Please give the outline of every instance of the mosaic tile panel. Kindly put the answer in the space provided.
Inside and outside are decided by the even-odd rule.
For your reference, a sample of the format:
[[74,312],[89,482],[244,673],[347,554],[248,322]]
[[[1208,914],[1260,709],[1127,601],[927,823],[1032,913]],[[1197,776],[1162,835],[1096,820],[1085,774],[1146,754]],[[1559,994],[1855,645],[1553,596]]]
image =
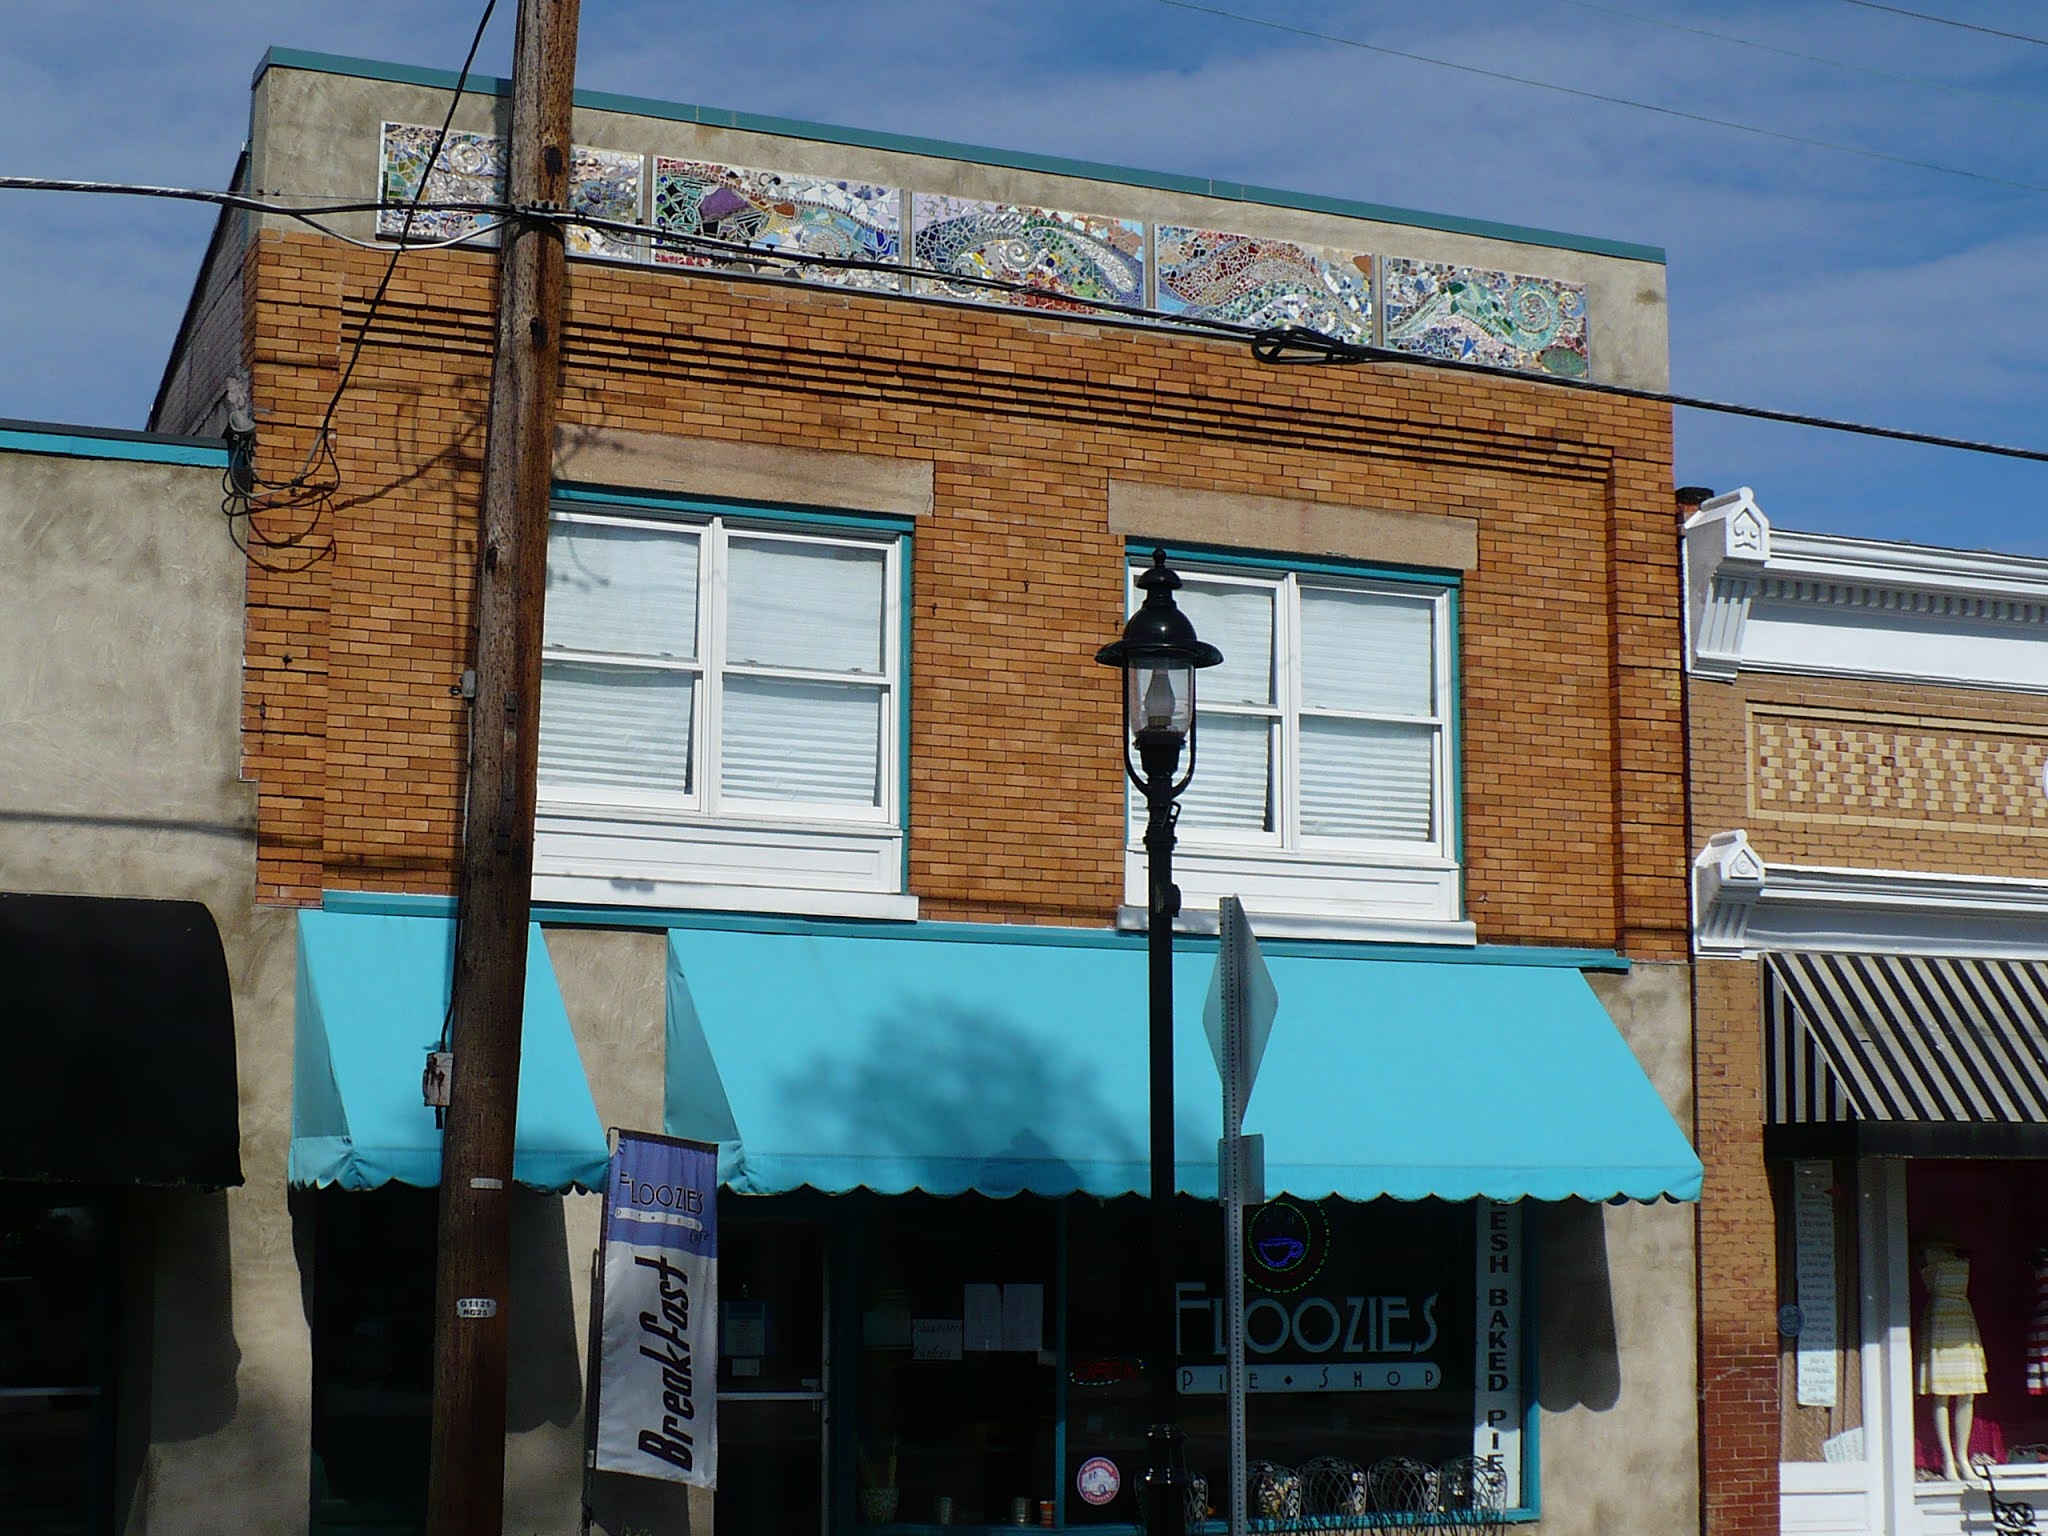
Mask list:
[[1138,306],[1144,302],[1144,231],[1142,222],[916,192],[913,196],[914,261],[918,266],[971,277],[1027,284],[1038,292],[1014,293],[928,278],[919,278],[917,291],[990,303],[1073,310],[1086,308],[1085,300]]
[[[386,123],[382,132],[380,198],[387,203],[410,202],[426,173],[425,201],[495,202],[504,200],[506,183],[505,144],[499,136],[450,131],[438,161],[429,172],[425,163],[439,132],[438,127]],[[643,157],[637,153],[575,147],[571,153],[570,210],[593,217],[634,224],[640,220]],[[446,240],[476,232],[491,216],[452,210],[423,210],[413,217],[409,237],[416,241]],[[644,243],[616,233],[570,225],[564,239],[571,254],[619,259],[637,259]],[[376,230],[381,237],[399,238],[407,227],[404,207],[380,209]]]
[[[901,192],[895,188],[657,156],[654,174],[653,221],[658,229],[757,247],[767,253],[789,253],[895,264],[901,262]],[[811,280],[868,288],[897,288],[901,280],[896,274],[791,263],[781,269]],[[764,263],[665,244],[656,248],[655,261],[669,265],[755,269]]]
[[1757,711],[1751,715],[1751,801],[1758,814],[1901,826],[1942,826],[2000,833],[2048,832],[2048,797],[2044,797],[2041,774],[2048,761],[2048,735],[2020,730],[2002,730],[1961,722],[1932,729],[1877,719],[1795,716]]
[[1155,228],[1154,258],[1157,272],[1157,307],[1163,311],[1257,327],[1303,326],[1346,341],[1369,346],[1373,341],[1372,256],[1255,236],[1161,224]]
[[[569,210],[575,214],[626,224],[640,224],[644,157],[638,153],[572,147]],[[619,260],[640,260],[647,247],[647,241],[618,232],[571,225],[566,230],[566,248],[570,254]]]
[[[426,162],[439,132],[437,127],[386,123],[382,130],[380,200],[386,203],[408,203],[416,194],[431,202],[497,202],[503,200],[506,181],[504,140],[492,135],[450,131],[437,162],[429,172]],[[405,235],[415,241],[445,240],[476,232],[488,219],[485,215],[456,211],[423,209],[413,216],[408,230],[404,207],[385,207],[378,212],[377,234],[394,239]],[[418,193],[423,174],[427,182],[424,194]]]
[[1386,346],[1453,361],[1544,372],[1571,379],[1588,375],[1586,292],[1584,286],[1559,280],[1390,257],[1383,264]]

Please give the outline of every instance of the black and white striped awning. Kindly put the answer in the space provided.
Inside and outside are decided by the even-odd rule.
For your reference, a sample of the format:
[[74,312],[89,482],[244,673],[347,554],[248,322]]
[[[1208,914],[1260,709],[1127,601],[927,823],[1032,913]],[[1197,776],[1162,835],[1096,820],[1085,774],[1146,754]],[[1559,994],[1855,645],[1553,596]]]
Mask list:
[[2048,1156],[2048,962],[1862,955],[1774,955],[1765,962],[1764,997],[1766,1100],[1771,1150],[1794,1155]]

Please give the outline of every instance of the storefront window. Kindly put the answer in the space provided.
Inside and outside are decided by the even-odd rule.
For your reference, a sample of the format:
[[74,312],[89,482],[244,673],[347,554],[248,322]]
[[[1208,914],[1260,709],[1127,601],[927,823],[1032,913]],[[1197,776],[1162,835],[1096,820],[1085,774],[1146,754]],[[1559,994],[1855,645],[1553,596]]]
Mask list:
[[[1481,1233],[1471,1204],[1304,1202],[1282,1198],[1250,1212],[1247,1234],[1248,1457],[1267,1466],[1254,1472],[1249,1519],[1360,1510],[1368,1496],[1365,1480],[1376,1466],[1404,1457],[1421,1496],[1448,1501],[1485,1434],[1489,1410],[1511,1434],[1519,1425],[1518,1280],[1511,1251],[1492,1354],[1500,1365],[1489,1401],[1482,1345]],[[1149,1277],[1145,1203],[1127,1199],[1072,1204],[1065,1483],[1069,1524],[1129,1523],[1133,1519],[1150,1399],[1142,1352]],[[1191,1473],[1205,1483],[1212,1518],[1228,1517],[1227,1403],[1223,1394],[1226,1345],[1221,1214],[1215,1205],[1183,1199],[1176,1307],[1180,1415]],[[1086,1481],[1104,1489],[1099,1463],[1113,1464],[1120,1493],[1098,1505],[1078,1495]],[[1391,1466],[1375,1496],[1393,1500]],[[1510,1506],[1521,1502],[1518,1476],[1507,1491]]]
[[113,1355],[112,1238],[108,1211],[102,1204],[75,1196],[0,1189],[0,1527],[23,1536],[78,1536],[110,1528],[107,1368]]
[[820,1530],[824,1517],[825,1302],[823,1229],[814,1222],[774,1218],[782,1202],[725,1196],[720,1212],[719,1460],[716,1522],[719,1530],[797,1532]]
[[877,1203],[860,1236],[862,1273],[857,1382],[858,1515],[864,1523],[1037,1524],[1056,1499],[1058,1208],[1030,1197],[995,1202],[971,1195],[945,1200],[908,1196]]
[[1951,1453],[2009,1465],[2048,1462],[2048,1163],[1969,1160],[1912,1162],[1906,1169],[1916,1475],[1922,1479],[1946,1478],[1945,1427]]
[[424,1528],[431,1419],[432,1333],[437,1191],[394,1185],[368,1192],[328,1190],[312,1194],[315,1235],[312,1334],[312,1532],[412,1532]]
[[[730,1511],[728,1478],[787,1529],[811,1529],[820,1461],[833,1479],[824,1502],[854,1527],[1130,1526],[1136,1519],[1151,1412],[1149,1307],[1174,1308],[1179,1419],[1210,1521],[1229,1518],[1222,1213],[1214,1202],[1178,1200],[1175,1296],[1153,1298],[1150,1213],[1144,1199],[856,1196],[738,1201],[721,1270],[721,1523]],[[1252,1519],[1402,1511],[1426,1524],[1481,1503],[1490,1510],[1527,1508],[1521,1441],[1525,1398],[1520,1209],[1488,1203],[1274,1201],[1249,1213],[1247,1316]],[[827,1400],[835,1407],[823,1455],[810,1432]],[[747,1429],[738,1414],[750,1406],[784,1416]],[[821,1269],[828,1326],[814,1331]]]

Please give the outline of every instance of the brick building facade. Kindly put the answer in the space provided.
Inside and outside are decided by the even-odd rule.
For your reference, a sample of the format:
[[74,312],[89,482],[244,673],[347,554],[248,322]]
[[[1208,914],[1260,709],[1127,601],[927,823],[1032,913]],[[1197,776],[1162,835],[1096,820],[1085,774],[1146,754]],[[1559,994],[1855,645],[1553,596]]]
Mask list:
[[[1701,1208],[1702,1450],[1709,1531],[1954,1531],[1990,1519],[1989,1488],[1964,1457],[1984,1457],[2004,1495],[2028,1482],[2046,1421],[2032,1410],[2023,1329],[2035,1306],[2031,1201],[2040,1120],[2037,986],[2044,940],[2039,841],[2048,830],[2048,704],[2040,680],[2048,567],[2038,560],[1799,534],[1772,527],[1747,490],[1709,500],[1687,525],[1696,939],[1698,1144],[1708,1172]],[[1971,1292],[1990,1377],[1979,1392],[1928,1393],[1916,1368],[1929,1347],[1926,1252],[1949,1241],[1975,1256]],[[1949,1477],[1937,1422],[1946,1416],[1960,1477]],[[1960,1443],[1965,1400],[1973,1434]]]
[[[590,1498],[606,1529],[1005,1521],[1018,1500],[1073,1526],[1130,1520],[1129,1491],[1099,1507],[1076,1483],[1081,1457],[1136,1463],[1138,1319],[1118,1310],[1136,1182],[1087,1159],[1127,1106],[1143,917],[1112,683],[1092,655],[1122,624],[1135,561],[1164,545],[1227,663],[1204,687],[1202,768],[1181,831],[1188,939],[1175,985],[1193,1027],[1220,895],[1241,894],[1293,1006],[1264,1077],[1276,1201],[1331,1255],[1321,1281],[1268,1276],[1280,1360],[1421,1358],[1402,1403],[1283,1393],[1254,1408],[1267,1459],[1292,1467],[1420,1455],[1563,1533],[1696,1520],[1691,1211],[1690,1090],[1678,551],[1669,526],[1669,410],[1562,388],[1551,374],[1663,384],[1662,265],[1643,249],[1042,162],[590,95],[574,129],[593,188],[680,243],[572,237],[550,586],[528,1038],[541,985],[583,1070],[560,1115],[719,1141],[728,1223],[723,1320],[720,1492],[666,1502],[599,1478]],[[409,1517],[417,1390],[381,1345],[420,1326],[399,1268],[431,1243],[431,1207],[403,1189],[419,1147],[372,1146],[348,1060],[382,1024],[348,1004],[364,975],[398,990],[407,944],[447,942],[461,822],[470,610],[496,262],[486,249],[411,251],[373,309],[387,258],[267,217],[233,218],[215,244],[158,402],[164,429],[217,425],[235,335],[257,414],[241,758],[257,797],[257,904],[299,913],[293,1121],[246,1135],[236,1284],[255,1307],[314,1298],[259,1453],[239,1420],[166,1456],[261,1455],[276,1487],[311,1488],[311,1529]],[[585,1392],[578,1361],[599,1202],[572,1193],[523,1206],[507,1528],[566,1529],[578,1512]],[[452,81],[356,62],[273,53],[257,81],[248,180],[278,200],[404,192],[417,124],[438,122]],[[1272,314],[1314,301],[1418,360],[1351,369],[1267,368],[1170,281],[1169,247],[1278,262],[1296,275]],[[896,255],[843,281],[701,241],[741,227],[780,251],[892,207]],[[912,1333],[997,1282],[1040,1311],[1008,1349],[914,1355]],[[463,100],[436,188],[487,185],[502,105],[488,89]],[[1491,1370],[1478,1285],[1489,1233],[1532,1282],[1502,1288]],[[1193,1459],[1223,1510],[1214,1397],[1187,1396]],[[1213,1192],[1200,1100],[1183,1096],[1183,1188]],[[1442,1099],[1377,1169],[1349,1135]],[[932,275],[991,270],[1032,242],[1028,299]],[[1301,1321],[1357,1303],[1383,1320],[1345,1342]],[[416,1082],[420,1040],[377,1049],[377,1082]],[[1117,272],[1138,273],[1133,315],[1085,309]],[[1526,381],[1430,364],[1444,349],[1525,369]],[[1187,1237],[1185,1296],[1208,1295],[1206,1239]],[[555,1192],[603,1178],[600,1169],[519,1176]],[[373,1013],[437,1019],[432,987]],[[832,1145],[775,1139],[782,1114]],[[757,192],[752,226],[713,217]],[[1241,286],[1213,314],[1253,313]]]

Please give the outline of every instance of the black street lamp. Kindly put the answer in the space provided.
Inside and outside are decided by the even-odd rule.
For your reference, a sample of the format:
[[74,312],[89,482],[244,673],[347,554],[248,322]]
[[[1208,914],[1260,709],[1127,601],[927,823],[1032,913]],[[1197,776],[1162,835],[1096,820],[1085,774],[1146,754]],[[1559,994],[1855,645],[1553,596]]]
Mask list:
[[[1153,1406],[1142,1513],[1149,1536],[1186,1536],[1189,1480],[1177,1417],[1176,1352],[1171,942],[1181,897],[1172,880],[1175,802],[1191,781],[1194,766],[1195,670],[1220,664],[1222,652],[1197,638],[1193,625],[1173,599],[1182,581],[1166,564],[1165,550],[1155,548],[1152,566],[1135,578],[1146,599],[1127,622],[1121,639],[1098,650],[1097,661],[1122,669],[1128,734],[1125,769],[1147,803],[1149,1058],[1150,1197],[1153,1219],[1150,1347]],[[1176,776],[1184,743],[1189,747],[1187,771]]]

